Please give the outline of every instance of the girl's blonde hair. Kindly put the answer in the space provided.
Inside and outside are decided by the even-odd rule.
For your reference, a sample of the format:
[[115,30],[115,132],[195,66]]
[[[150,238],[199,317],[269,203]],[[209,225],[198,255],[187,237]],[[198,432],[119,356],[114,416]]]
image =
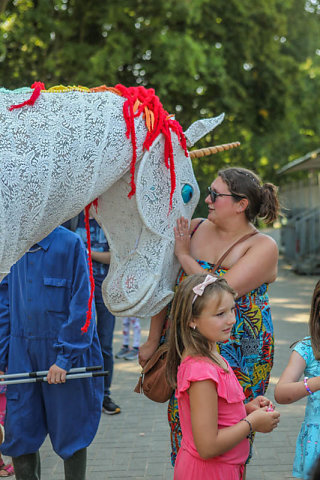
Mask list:
[[177,374],[177,370],[180,363],[183,351],[186,349],[195,356],[200,356],[210,358],[213,362],[218,363],[211,353],[211,347],[209,341],[196,329],[191,329],[190,324],[194,318],[200,316],[209,298],[213,296],[217,297],[221,300],[223,292],[227,292],[236,298],[236,293],[223,278],[219,278],[213,283],[207,286],[204,291],[202,296],[198,296],[194,302],[195,293],[193,292],[193,288],[205,280],[207,274],[196,274],[187,277],[177,288],[172,305],[170,316],[170,328],[168,344],[168,349],[166,373],[169,384],[176,389]]
[[311,304],[311,308],[309,322],[309,329],[311,338],[311,342],[314,355],[316,360],[320,360],[320,281],[318,281],[314,289],[313,296]]

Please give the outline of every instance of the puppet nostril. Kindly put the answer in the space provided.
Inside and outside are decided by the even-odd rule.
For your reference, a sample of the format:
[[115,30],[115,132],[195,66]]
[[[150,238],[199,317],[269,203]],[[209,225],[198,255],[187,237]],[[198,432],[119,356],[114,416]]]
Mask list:
[[193,196],[194,190],[192,186],[188,184],[184,184],[181,190],[181,192],[182,198],[184,202],[184,203],[188,203],[192,198]]

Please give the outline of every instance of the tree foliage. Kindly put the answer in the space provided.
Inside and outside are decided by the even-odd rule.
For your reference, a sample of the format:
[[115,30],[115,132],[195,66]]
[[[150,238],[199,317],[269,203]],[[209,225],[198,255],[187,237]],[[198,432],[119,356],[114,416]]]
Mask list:
[[13,88],[32,84],[36,80],[43,81],[47,87],[59,84],[95,86],[105,84],[143,85],[154,88],[168,111],[174,113],[185,130],[194,120],[226,112],[226,120],[212,135],[208,135],[197,147],[238,140],[243,144],[240,149],[195,161],[194,165],[200,186],[204,188],[221,166],[236,164],[252,168],[266,180],[279,182],[276,172],[279,167],[319,146],[320,32],[319,24],[320,8],[318,0],[242,0],[160,0],[156,2],[141,0],[16,0],[12,1],[2,0],[0,4],[0,79],[3,86]]

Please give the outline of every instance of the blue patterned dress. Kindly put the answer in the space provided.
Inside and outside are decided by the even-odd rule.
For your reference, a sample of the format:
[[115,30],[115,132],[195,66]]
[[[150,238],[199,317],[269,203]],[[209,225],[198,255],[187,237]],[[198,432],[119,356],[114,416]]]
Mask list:
[[[293,468],[293,476],[298,478],[311,479],[311,472],[314,463],[320,454],[320,390],[308,396],[305,413],[305,417],[300,430],[296,443],[296,450]],[[306,338],[297,344],[293,349],[305,360],[306,364],[304,375],[310,377],[320,376],[320,361],[316,360],[313,353],[310,336]]]

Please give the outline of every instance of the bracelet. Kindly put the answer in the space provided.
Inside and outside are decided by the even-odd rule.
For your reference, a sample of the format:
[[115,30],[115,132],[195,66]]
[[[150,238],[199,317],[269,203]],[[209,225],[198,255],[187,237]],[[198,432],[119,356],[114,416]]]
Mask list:
[[313,395],[311,394],[315,393],[311,391],[307,384],[308,377],[304,377],[304,384],[307,391],[309,395]]
[[250,431],[246,438],[251,439],[252,439],[253,435],[253,430],[251,422],[246,418],[244,418],[240,420],[243,421],[247,422],[248,426],[249,424]]

